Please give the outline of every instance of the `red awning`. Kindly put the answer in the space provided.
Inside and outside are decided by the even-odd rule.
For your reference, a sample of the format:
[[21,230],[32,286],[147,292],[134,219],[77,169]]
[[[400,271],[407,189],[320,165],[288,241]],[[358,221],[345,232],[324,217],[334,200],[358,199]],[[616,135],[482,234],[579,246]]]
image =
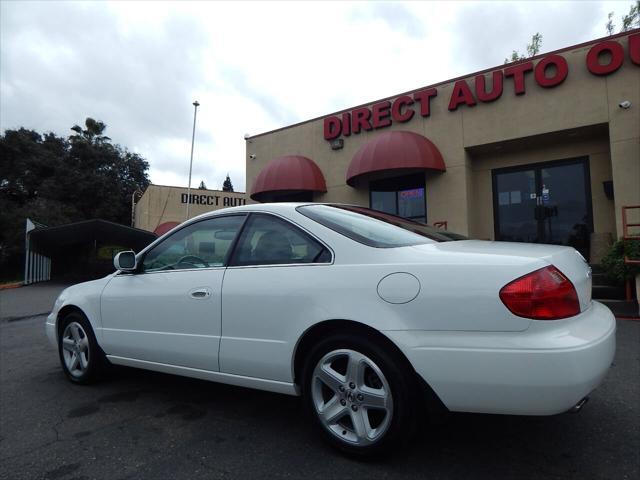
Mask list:
[[172,229],[176,226],[180,224],[179,223],[174,221],[168,221],[170,222],[165,222],[157,226],[154,232],[156,235],[161,236],[163,235]]
[[261,171],[254,182],[251,190],[250,197],[254,200],[260,200],[262,194],[276,192],[300,192],[304,191],[323,192],[327,191],[325,180],[320,168],[311,160],[307,157],[294,155],[289,155],[276,158],[270,161]]
[[427,138],[416,133],[405,131],[391,131],[376,135],[373,139],[366,143],[357,151],[352,160],[347,171],[346,180],[349,185],[353,186],[356,178],[369,173],[401,169],[446,171],[446,167],[441,154],[437,147]]

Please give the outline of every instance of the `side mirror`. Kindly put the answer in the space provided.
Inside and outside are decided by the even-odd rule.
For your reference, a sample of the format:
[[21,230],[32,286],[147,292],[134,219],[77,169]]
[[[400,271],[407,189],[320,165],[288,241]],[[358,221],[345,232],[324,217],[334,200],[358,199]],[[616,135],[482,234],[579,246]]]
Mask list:
[[114,267],[118,270],[125,272],[132,272],[136,270],[136,259],[134,251],[124,251],[118,253],[114,258]]

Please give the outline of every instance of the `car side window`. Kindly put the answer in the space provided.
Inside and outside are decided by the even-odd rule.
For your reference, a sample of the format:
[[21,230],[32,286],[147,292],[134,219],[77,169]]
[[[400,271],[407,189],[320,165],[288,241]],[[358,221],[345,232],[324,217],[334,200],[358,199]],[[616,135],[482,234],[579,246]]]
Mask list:
[[246,215],[235,215],[233,216],[224,216],[201,221],[181,229],[174,233],[152,249],[145,255],[142,265],[142,271],[147,272],[216,267],[223,266],[228,252],[245,219]]
[[242,233],[230,264],[235,266],[318,263],[327,263],[331,261],[331,254],[325,247],[295,226],[275,216],[262,214],[252,214],[247,223]]

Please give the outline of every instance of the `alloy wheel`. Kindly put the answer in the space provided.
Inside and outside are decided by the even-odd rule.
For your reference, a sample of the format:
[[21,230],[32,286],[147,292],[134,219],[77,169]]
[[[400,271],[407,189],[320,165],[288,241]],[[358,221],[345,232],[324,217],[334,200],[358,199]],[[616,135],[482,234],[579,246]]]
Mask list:
[[66,368],[73,377],[81,377],[87,370],[89,366],[90,352],[89,340],[87,334],[81,325],[77,322],[70,322],[64,329],[61,341],[62,343],[62,353]]
[[312,401],[321,424],[338,439],[351,445],[362,446],[371,444],[382,438],[390,425],[393,412],[393,400],[389,383],[376,363],[364,354],[350,349],[342,349],[329,352],[320,359],[313,372],[311,390]]

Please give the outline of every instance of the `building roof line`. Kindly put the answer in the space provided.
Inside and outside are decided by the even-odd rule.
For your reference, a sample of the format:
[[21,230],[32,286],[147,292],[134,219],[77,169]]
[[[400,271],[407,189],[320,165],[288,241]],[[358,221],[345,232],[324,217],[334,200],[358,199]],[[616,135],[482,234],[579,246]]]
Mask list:
[[602,37],[552,51],[537,55],[521,60],[487,68],[482,70],[467,74],[429,85],[421,87],[376,100],[371,101],[355,106],[347,108],[282,127],[247,137],[245,137],[245,141],[249,141],[256,138],[269,134],[310,123],[327,117],[341,114],[357,108],[366,107],[384,101],[393,99],[403,95],[414,93],[425,89],[437,87],[467,78],[490,72],[510,66],[542,58],[550,55],[564,52],[580,48],[603,41],[615,39],[640,32],[640,28],[630,30],[612,35]]

